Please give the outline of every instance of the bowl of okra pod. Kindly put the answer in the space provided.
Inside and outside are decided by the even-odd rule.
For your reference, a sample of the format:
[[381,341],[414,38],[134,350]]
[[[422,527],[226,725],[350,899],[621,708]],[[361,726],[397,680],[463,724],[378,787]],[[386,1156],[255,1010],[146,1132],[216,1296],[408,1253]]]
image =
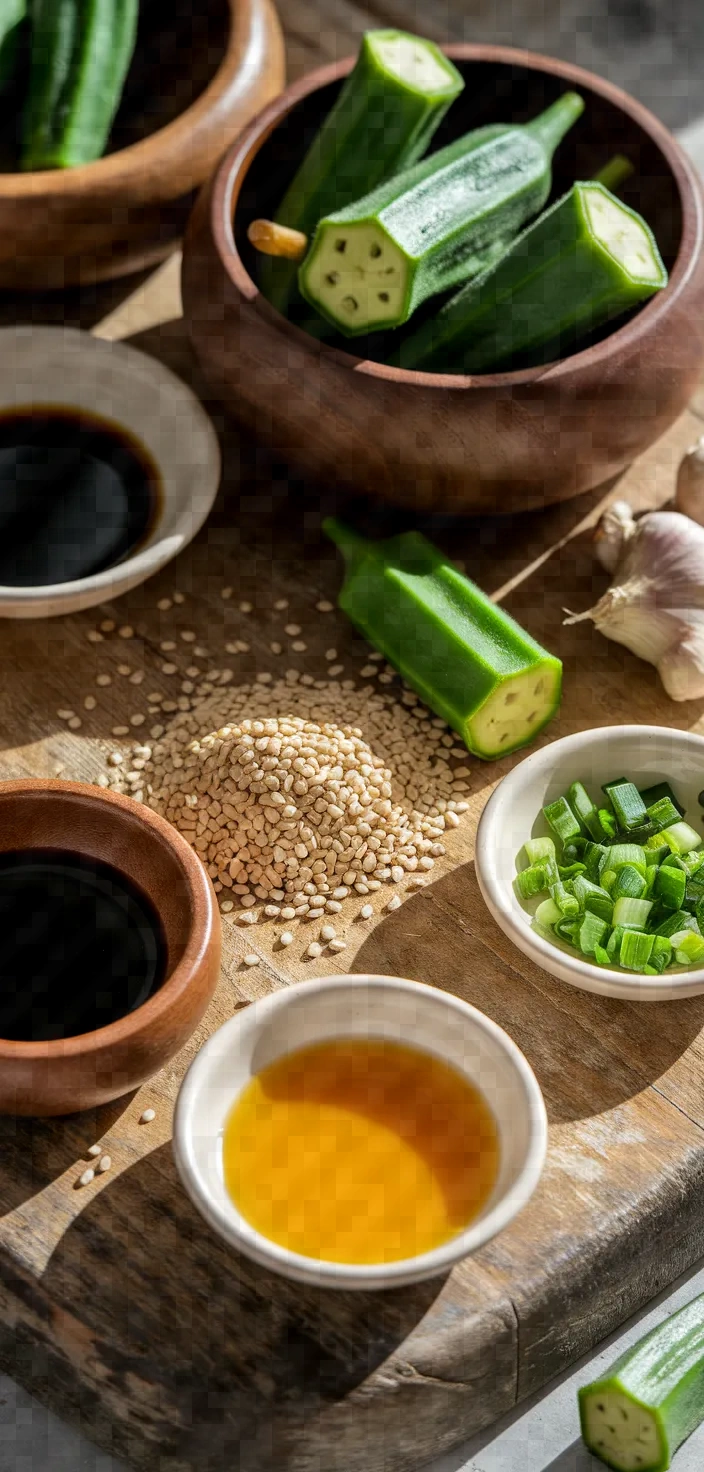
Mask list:
[[282,35],[272,0],[207,0],[194,7],[190,0],[50,0],[9,0],[0,7],[0,288],[16,290],[59,289],[120,276],[156,264],[178,246],[197,192],[226,147],[259,108],[278,93],[285,77]]
[[314,478],[419,510],[512,512],[566,499],[605,481],[650,445],[681,412],[696,385],[704,357],[704,274],[701,190],[692,166],[665,127],[635,100],[585,70],[532,53],[479,45],[435,46],[422,38],[390,30],[366,33],[357,56],[315,72],[289,88],[253,121],[226,155],[194,211],[186,240],[183,275],[185,315],[203,369],[233,414]]
[[475,862],[481,894],[498,925],[520,950],[545,971],[584,990],[628,1000],[672,1000],[704,993],[704,738],[687,732],[650,726],[604,727],[563,738],[526,758],[503,779],[485,806],[478,829]]

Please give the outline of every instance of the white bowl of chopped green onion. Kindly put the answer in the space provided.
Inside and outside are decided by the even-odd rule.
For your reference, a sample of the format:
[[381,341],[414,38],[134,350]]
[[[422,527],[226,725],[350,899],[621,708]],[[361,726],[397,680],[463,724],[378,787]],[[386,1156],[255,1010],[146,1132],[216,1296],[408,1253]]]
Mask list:
[[484,809],[477,836],[476,871],[484,900],[503,932],[538,965],[566,982],[599,994],[630,1000],[669,1000],[704,992],[704,737],[656,726],[604,727],[567,737],[528,756],[501,782]]

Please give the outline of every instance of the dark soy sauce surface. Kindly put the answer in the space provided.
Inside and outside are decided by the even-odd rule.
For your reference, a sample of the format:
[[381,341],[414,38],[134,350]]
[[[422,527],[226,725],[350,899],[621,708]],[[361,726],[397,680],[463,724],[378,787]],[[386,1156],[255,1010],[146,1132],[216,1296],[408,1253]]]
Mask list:
[[39,408],[0,416],[0,584],[15,587],[35,587],[59,584],[93,575],[123,561],[146,537],[158,516],[160,480],[158,470],[144,447],[119,426],[75,410]]
[[161,921],[149,898],[113,866],[67,851],[56,849],[30,849],[0,854],[0,1038],[21,1041],[46,1041],[79,1035],[110,1024],[141,1006],[161,985],[166,974],[167,949]]

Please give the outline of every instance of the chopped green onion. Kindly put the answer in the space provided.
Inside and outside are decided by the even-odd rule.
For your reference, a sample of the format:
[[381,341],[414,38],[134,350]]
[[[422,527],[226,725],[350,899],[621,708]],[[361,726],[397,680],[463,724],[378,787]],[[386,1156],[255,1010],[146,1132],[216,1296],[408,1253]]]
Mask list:
[[580,904],[576,896],[568,891],[563,882],[559,881],[550,887],[551,899],[559,911],[556,920],[565,917],[570,918],[579,914]]
[[533,839],[528,839],[524,845],[524,850],[529,866],[537,863],[546,858],[556,858],[556,853],[554,840],[549,836]]
[[647,809],[657,802],[665,798],[670,800],[680,816],[683,817],[685,810],[668,782],[662,782],[645,789],[641,789],[640,795]]
[[575,782],[569,787],[568,800],[576,816],[590,837],[597,842],[604,836],[604,830],[600,820],[597,808],[581,782]]
[[671,938],[674,933],[689,928],[695,928],[692,924],[693,917],[685,911],[678,911],[668,917],[656,927],[655,935]]
[[595,959],[598,965],[611,967],[613,963],[611,955],[600,944],[596,944],[594,951]]
[[656,833],[678,822],[681,816],[674,804],[668,797],[664,797],[647,808],[647,813],[650,820],[655,826]]
[[662,840],[667,843],[673,853],[682,855],[700,847],[704,839],[688,824],[681,821],[662,831]]
[[681,870],[664,866],[657,870],[654,890],[655,894],[666,909],[673,912],[681,909],[686,889],[686,874]]
[[639,931],[626,930],[623,935],[619,955],[620,964],[628,970],[639,971],[649,962],[654,942],[654,937]]
[[650,865],[646,868],[645,885],[645,889],[641,897],[646,898],[650,898],[653,892],[656,879],[659,871],[657,865]]
[[637,788],[632,782],[625,781],[621,784],[611,786],[608,792],[619,826],[626,833],[642,825],[648,819],[645,805]]
[[700,965],[704,960],[704,937],[696,934],[689,929],[687,932],[679,932],[671,938],[677,962],[682,965]]
[[671,856],[671,851],[668,845],[662,843],[660,833],[646,841],[645,846],[646,861],[649,865],[653,864],[660,865],[667,856]]
[[577,862],[565,867],[558,865],[558,874],[561,881],[566,882],[575,879],[577,876],[585,873],[585,865]]
[[609,868],[605,868],[600,877],[601,887],[611,894],[617,877],[617,872]]
[[543,813],[546,821],[564,844],[581,835],[581,827],[565,797],[561,797],[544,808]]
[[599,879],[601,868],[609,850],[603,845],[592,842],[587,842],[584,852],[584,861],[586,868],[587,878],[596,883]]
[[609,928],[607,921],[591,913],[586,913],[579,928],[578,944],[583,954],[588,955],[594,955],[595,946],[601,943]]
[[563,864],[571,864],[581,859],[585,849],[587,840],[580,836],[571,840],[563,846]]
[[610,798],[611,788],[622,786],[628,783],[629,779],[625,776],[621,776],[606,783],[602,784],[602,791]]
[[636,868],[644,877],[646,869],[646,852],[641,846],[629,843],[625,843],[609,847],[608,853],[607,867],[618,872],[624,865],[630,865]]
[[645,927],[652,905],[652,901],[636,898],[622,897],[615,902],[613,913],[613,925],[620,925],[629,928],[641,929]]
[[605,808],[598,809],[598,815],[604,835],[607,840],[612,840],[616,838],[618,834],[618,825],[614,814]]
[[535,919],[537,923],[547,929],[552,928],[562,917],[562,912],[552,897],[542,901],[535,912]]
[[570,942],[576,945],[581,924],[581,920],[573,920],[565,918],[554,925],[555,933],[562,939]]
[[550,859],[533,865],[519,873],[516,877],[516,884],[521,898],[528,899],[534,896],[548,891],[550,885],[556,882],[558,877],[556,864],[551,864]]
[[620,952],[621,941],[624,933],[623,927],[618,926],[613,929],[606,946],[607,951],[612,961],[617,960]]
[[673,952],[671,943],[668,938],[656,934],[653,938],[653,948],[650,958],[650,963],[658,973],[662,973],[671,961]]
[[704,925],[704,899],[699,902],[694,913],[699,928],[701,929]]
[[640,898],[645,895],[646,881],[638,869],[627,863],[617,873],[612,892],[613,899],[616,900],[622,897]]

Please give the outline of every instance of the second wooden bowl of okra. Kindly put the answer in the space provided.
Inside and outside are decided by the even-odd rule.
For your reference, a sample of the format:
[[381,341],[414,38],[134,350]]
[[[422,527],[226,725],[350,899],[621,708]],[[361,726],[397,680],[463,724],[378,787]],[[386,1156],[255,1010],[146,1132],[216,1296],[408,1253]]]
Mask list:
[[14,290],[57,289],[118,277],[160,262],[178,246],[197,192],[229,144],[256,112],[281,90],[285,76],[283,42],[273,0],[205,0],[198,6],[190,0],[142,0],[136,47],[105,157],[71,168],[16,172],[26,77],[21,67],[15,82],[0,97],[0,288]]
[[501,46],[457,45],[444,48],[464,77],[465,89],[450,108],[433,142],[434,149],[485,123],[527,121],[571,88],[582,94],[586,110],[555,152],[552,199],[558,199],[577,180],[589,180],[618,152],[635,166],[619,195],[649,223],[670,276],[665,290],[571,356],[541,367],[471,377],[403,370],[368,357],[370,339],[336,339],[321,343],[273,309],[257,285],[258,260],[246,236],[252,219],[272,217],[314,134],[336,97],[354,59],[318,70],[289,88],[254,120],[227,153],[193,211],[185,243],[183,274],[184,310],[195,350],[214,388],[239,421],[312,478],[418,510],[456,513],[513,512],[568,499],[603,483],[649,447],[681,413],[696,387],[704,361],[703,197],[697,175],[675,138],[647,109],[609,83],[573,65]]

